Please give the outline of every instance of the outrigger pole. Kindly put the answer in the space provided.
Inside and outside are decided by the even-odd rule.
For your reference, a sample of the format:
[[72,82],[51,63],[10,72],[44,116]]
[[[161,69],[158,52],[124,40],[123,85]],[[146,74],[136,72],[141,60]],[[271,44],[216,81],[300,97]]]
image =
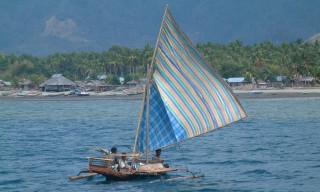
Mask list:
[[85,178],[92,177],[98,175],[98,173],[89,173],[91,174],[81,175],[73,176],[69,177],[69,180],[73,180]]
[[140,113],[137,130],[136,132],[136,136],[134,144],[133,153],[137,152],[136,151],[136,147],[138,138],[138,136],[140,129],[141,121],[144,109],[144,104],[146,100],[147,105],[146,112],[146,163],[148,163],[149,149],[149,143],[148,139],[149,135],[149,112],[150,108],[149,106],[150,96],[149,98],[150,92],[150,81],[151,79],[154,66],[154,60],[156,55],[157,49],[159,42],[160,36],[163,30],[163,28],[165,17],[167,13],[168,7],[168,5],[167,4],[165,12],[163,16],[160,28],[157,39],[155,48],[153,54],[152,58],[151,63],[148,68],[147,75],[147,79],[142,106]]

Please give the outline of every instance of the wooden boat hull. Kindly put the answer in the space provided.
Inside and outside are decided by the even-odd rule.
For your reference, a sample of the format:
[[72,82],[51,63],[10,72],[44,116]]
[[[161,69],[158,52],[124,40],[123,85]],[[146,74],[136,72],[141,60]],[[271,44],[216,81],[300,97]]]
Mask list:
[[125,174],[113,174],[111,173],[107,174],[105,173],[101,175],[105,176],[106,180],[121,181],[125,181],[139,179],[144,179],[158,177],[164,174],[141,174],[137,173]]
[[106,162],[99,165],[95,165],[89,162],[89,167],[88,171],[91,172],[100,174],[106,177],[107,180],[123,181],[128,180],[138,179],[142,179],[154,177],[158,177],[172,171],[177,171],[180,169],[176,168],[165,168],[150,170],[142,170],[144,171],[132,170],[130,171],[127,169],[114,170],[110,169],[110,164]]

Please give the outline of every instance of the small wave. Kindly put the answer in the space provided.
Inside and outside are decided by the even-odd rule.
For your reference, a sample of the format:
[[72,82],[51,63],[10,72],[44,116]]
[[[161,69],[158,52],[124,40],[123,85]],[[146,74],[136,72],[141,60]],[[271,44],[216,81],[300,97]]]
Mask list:
[[308,166],[308,167],[313,168],[320,168],[320,165],[316,165],[312,166]]
[[237,161],[240,163],[252,165],[253,164],[262,164],[266,163],[266,162],[255,160],[239,160],[241,161]]
[[13,184],[18,184],[24,182],[24,180],[20,179],[16,179],[14,180],[10,180],[0,181],[0,185]]
[[263,169],[255,169],[257,170],[247,171],[242,174],[271,174],[271,173]]
[[0,175],[3,174],[7,174],[11,172],[6,171],[2,170],[4,171],[0,171]]
[[263,164],[266,162],[254,160],[240,160],[238,161],[227,161],[217,162],[217,164],[226,165],[242,164],[246,164],[250,165],[255,164]]
[[269,149],[259,147],[259,148],[254,149],[250,150],[251,152],[255,152],[268,150]]
[[216,162],[216,164],[227,165],[231,165],[235,164],[235,161],[223,161],[221,162]]
[[241,139],[245,139],[249,140],[252,139],[256,139],[256,137],[250,136],[244,136],[242,137],[241,138]]

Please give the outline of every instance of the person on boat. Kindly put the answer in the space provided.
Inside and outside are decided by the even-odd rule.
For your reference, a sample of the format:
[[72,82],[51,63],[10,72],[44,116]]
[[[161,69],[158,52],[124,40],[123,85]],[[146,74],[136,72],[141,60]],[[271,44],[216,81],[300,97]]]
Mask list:
[[156,152],[156,155],[152,157],[152,160],[157,160],[162,161],[162,159],[160,157],[161,153],[161,149],[158,149],[154,152]]
[[161,162],[165,168],[169,168],[169,165],[168,164],[164,164],[162,159],[160,158],[161,154],[161,149],[157,149],[156,151],[156,155],[152,157],[152,160]]
[[119,163],[119,159],[116,155],[117,153],[117,149],[116,147],[112,147],[111,149],[111,153],[106,157],[109,159],[113,159],[113,161],[111,165],[112,170],[113,169],[117,169]]
[[122,169],[129,169],[130,166],[128,164],[126,160],[126,153],[122,153],[122,155],[120,159],[119,160],[119,168]]

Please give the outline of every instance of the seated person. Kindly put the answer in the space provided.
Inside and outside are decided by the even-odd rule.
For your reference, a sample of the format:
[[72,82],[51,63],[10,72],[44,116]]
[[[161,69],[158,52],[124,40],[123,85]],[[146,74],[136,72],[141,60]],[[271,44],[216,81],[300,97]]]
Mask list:
[[[161,163],[163,163],[163,161],[160,157],[161,153],[161,149],[157,149],[156,151],[156,155],[151,157],[153,158],[147,162],[150,164]],[[146,160],[144,159],[137,159],[136,161],[144,164],[146,163]]]
[[130,167],[127,162],[126,159],[126,153],[121,153],[123,154],[119,160],[118,172],[119,170],[120,169],[129,169]]
[[156,155],[152,157],[152,160],[156,162],[154,163],[158,162],[162,163],[165,168],[169,168],[169,165],[167,164],[163,164],[164,161],[160,158],[161,153],[161,149],[157,149],[156,151]]
[[161,149],[157,149],[156,151],[156,155],[152,157],[152,160],[157,160],[161,161],[162,159],[160,157],[161,153]]
[[106,157],[109,159],[113,159],[113,161],[111,165],[111,169],[115,169],[113,170],[117,169],[119,163],[119,159],[116,155],[117,151],[117,149],[118,148],[115,147],[111,148],[111,153]]

